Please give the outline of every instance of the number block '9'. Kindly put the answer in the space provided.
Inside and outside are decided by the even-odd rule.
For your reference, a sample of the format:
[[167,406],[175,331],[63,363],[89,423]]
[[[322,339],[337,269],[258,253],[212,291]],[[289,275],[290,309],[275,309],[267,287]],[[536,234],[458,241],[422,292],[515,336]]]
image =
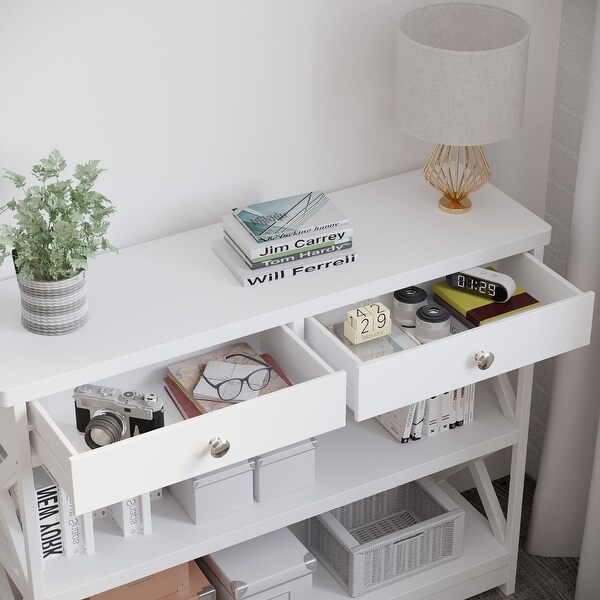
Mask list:
[[373,325],[373,331],[378,331],[382,332],[382,335],[389,335],[391,332],[391,327],[390,310],[380,302],[376,302],[365,306],[365,310],[370,311],[373,315],[374,320]]
[[348,312],[344,324],[344,335],[352,344],[357,344],[386,335],[390,335],[391,329],[390,310],[382,304],[377,302],[353,310]]

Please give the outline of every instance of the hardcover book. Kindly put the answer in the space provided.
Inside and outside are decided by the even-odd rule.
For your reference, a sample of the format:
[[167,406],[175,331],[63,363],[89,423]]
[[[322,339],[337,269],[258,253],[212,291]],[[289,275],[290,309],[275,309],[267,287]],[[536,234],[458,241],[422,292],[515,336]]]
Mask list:
[[330,230],[350,221],[347,217],[322,191],[313,191],[307,193],[253,204],[234,209],[233,214],[258,243],[306,233]]
[[352,247],[352,242],[351,238],[344,242],[335,243],[321,244],[297,251],[290,251],[272,255],[265,255],[264,260],[260,258],[251,260],[247,256],[243,251],[228,234],[224,231],[224,238],[238,254],[250,269],[255,270],[269,267],[273,267],[303,260],[309,258],[330,255],[334,252],[338,252],[342,250],[347,250]]
[[[61,518],[59,503],[59,486],[47,469],[42,465],[33,468],[33,479],[37,514],[40,530],[40,542],[43,559],[47,559],[64,554],[63,542]],[[18,521],[22,525],[20,516],[21,494],[19,486],[16,482],[9,489],[9,493],[13,500]]]
[[424,422],[422,430],[422,437],[431,437],[438,434],[441,430],[440,425],[440,410],[441,396],[439,395],[435,395],[426,400],[424,418]]
[[260,261],[269,258],[275,258],[301,251],[313,250],[335,244],[343,243],[352,240],[353,228],[347,223],[335,228],[289,236],[272,241],[258,242],[252,237],[244,226],[231,214],[222,216],[222,225],[224,233],[243,253],[250,261]]
[[351,251],[347,252],[334,252],[331,257],[319,255],[315,258],[307,258],[301,261],[289,264],[277,265],[273,267],[267,267],[258,271],[254,271],[247,266],[233,248],[223,239],[213,241],[213,249],[243,286],[257,286],[279,280],[319,271],[331,270],[337,267],[353,263],[356,259],[356,253]]
[[108,515],[120,531],[123,537],[128,537],[141,534],[146,535],[152,533],[150,501],[150,493],[144,493],[140,495],[127,499],[108,506]]
[[92,513],[86,513],[82,515],[76,515],[74,511],[72,499],[62,487],[59,487],[59,503],[63,533],[64,553],[67,557],[82,554],[93,554],[95,551],[95,544],[93,528],[93,517]]
[[468,322],[475,326],[480,326],[496,319],[514,314],[537,305],[540,302],[522,288],[518,286],[513,296],[506,302],[497,302],[487,298],[452,288],[443,281],[433,284],[433,293],[441,300],[440,304],[445,303],[460,315]]
[[401,443],[407,443],[411,439],[410,435],[414,418],[416,407],[416,402],[402,407],[396,410],[390,412],[375,416],[375,419],[397,439]]
[[165,389],[168,395],[173,402],[183,418],[185,419],[194,417],[204,413],[196,403],[192,399],[188,398],[186,394],[176,382],[170,377],[168,376],[163,379],[165,385]]
[[421,439],[422,435],[423,425],[425,414],[426,404],[427,400],[423,400],[416,403],[415,413],[411,429],[410,436],[411,440],[417,440]]

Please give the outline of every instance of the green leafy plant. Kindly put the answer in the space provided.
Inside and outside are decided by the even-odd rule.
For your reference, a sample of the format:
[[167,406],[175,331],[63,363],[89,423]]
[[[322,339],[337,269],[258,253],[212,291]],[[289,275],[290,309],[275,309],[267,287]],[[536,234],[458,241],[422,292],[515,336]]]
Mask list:
[[110,216],[115,210],[107,198],[93,189],[98,177],[105,169],[100,168],[98,159],[75,167],[73,179],[60,179],[67,165],[59,150],[53,150],[48,157],[40,160],[31,171],[39,184],[27,187],[25,177],[9,170],[4,170],[4,177],[12,181],[16,188],[23,191],[22,199],[13,199],[0,208],[0,214],[6,211],[13,211],[14,225],[0,224],[0,265],[12,253],[19,276],[25,279],[53,281],[71,277],[86,268],[88,259],[92,257],[100,250],[117,251],[106,239]]

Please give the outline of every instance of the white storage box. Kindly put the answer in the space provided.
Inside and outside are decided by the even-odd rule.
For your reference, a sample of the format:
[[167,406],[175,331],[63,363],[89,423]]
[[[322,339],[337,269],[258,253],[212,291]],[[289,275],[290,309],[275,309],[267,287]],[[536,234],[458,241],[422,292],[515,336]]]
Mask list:
[[283,528],[208,555],[198,560],[199,565],[217,592],[217,600],[309,600],[312,596],[312,575],[316,568],[316,560],[287,528]]
[[291,492],[314,483],[315,475],[315,459],[316,439],[312,438],[259,456],[255,459],[254,482],[254,499],[260,502]]
[[170,492],[194,523],[205,522],[251,505],[253,501],[253,480],[254,460],[240,462],[198,477],[189,479],[169,486]]

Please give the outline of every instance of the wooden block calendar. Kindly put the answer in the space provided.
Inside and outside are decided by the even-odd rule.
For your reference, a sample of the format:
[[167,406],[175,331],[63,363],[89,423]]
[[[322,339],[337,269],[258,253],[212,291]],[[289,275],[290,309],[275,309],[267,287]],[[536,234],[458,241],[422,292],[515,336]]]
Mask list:
[[344,325],[344,336],[353,344],[357,344],[390,334],[391,328],[390,311],[386,306],[379,302],[374,302],[350,311],[348,311]]

